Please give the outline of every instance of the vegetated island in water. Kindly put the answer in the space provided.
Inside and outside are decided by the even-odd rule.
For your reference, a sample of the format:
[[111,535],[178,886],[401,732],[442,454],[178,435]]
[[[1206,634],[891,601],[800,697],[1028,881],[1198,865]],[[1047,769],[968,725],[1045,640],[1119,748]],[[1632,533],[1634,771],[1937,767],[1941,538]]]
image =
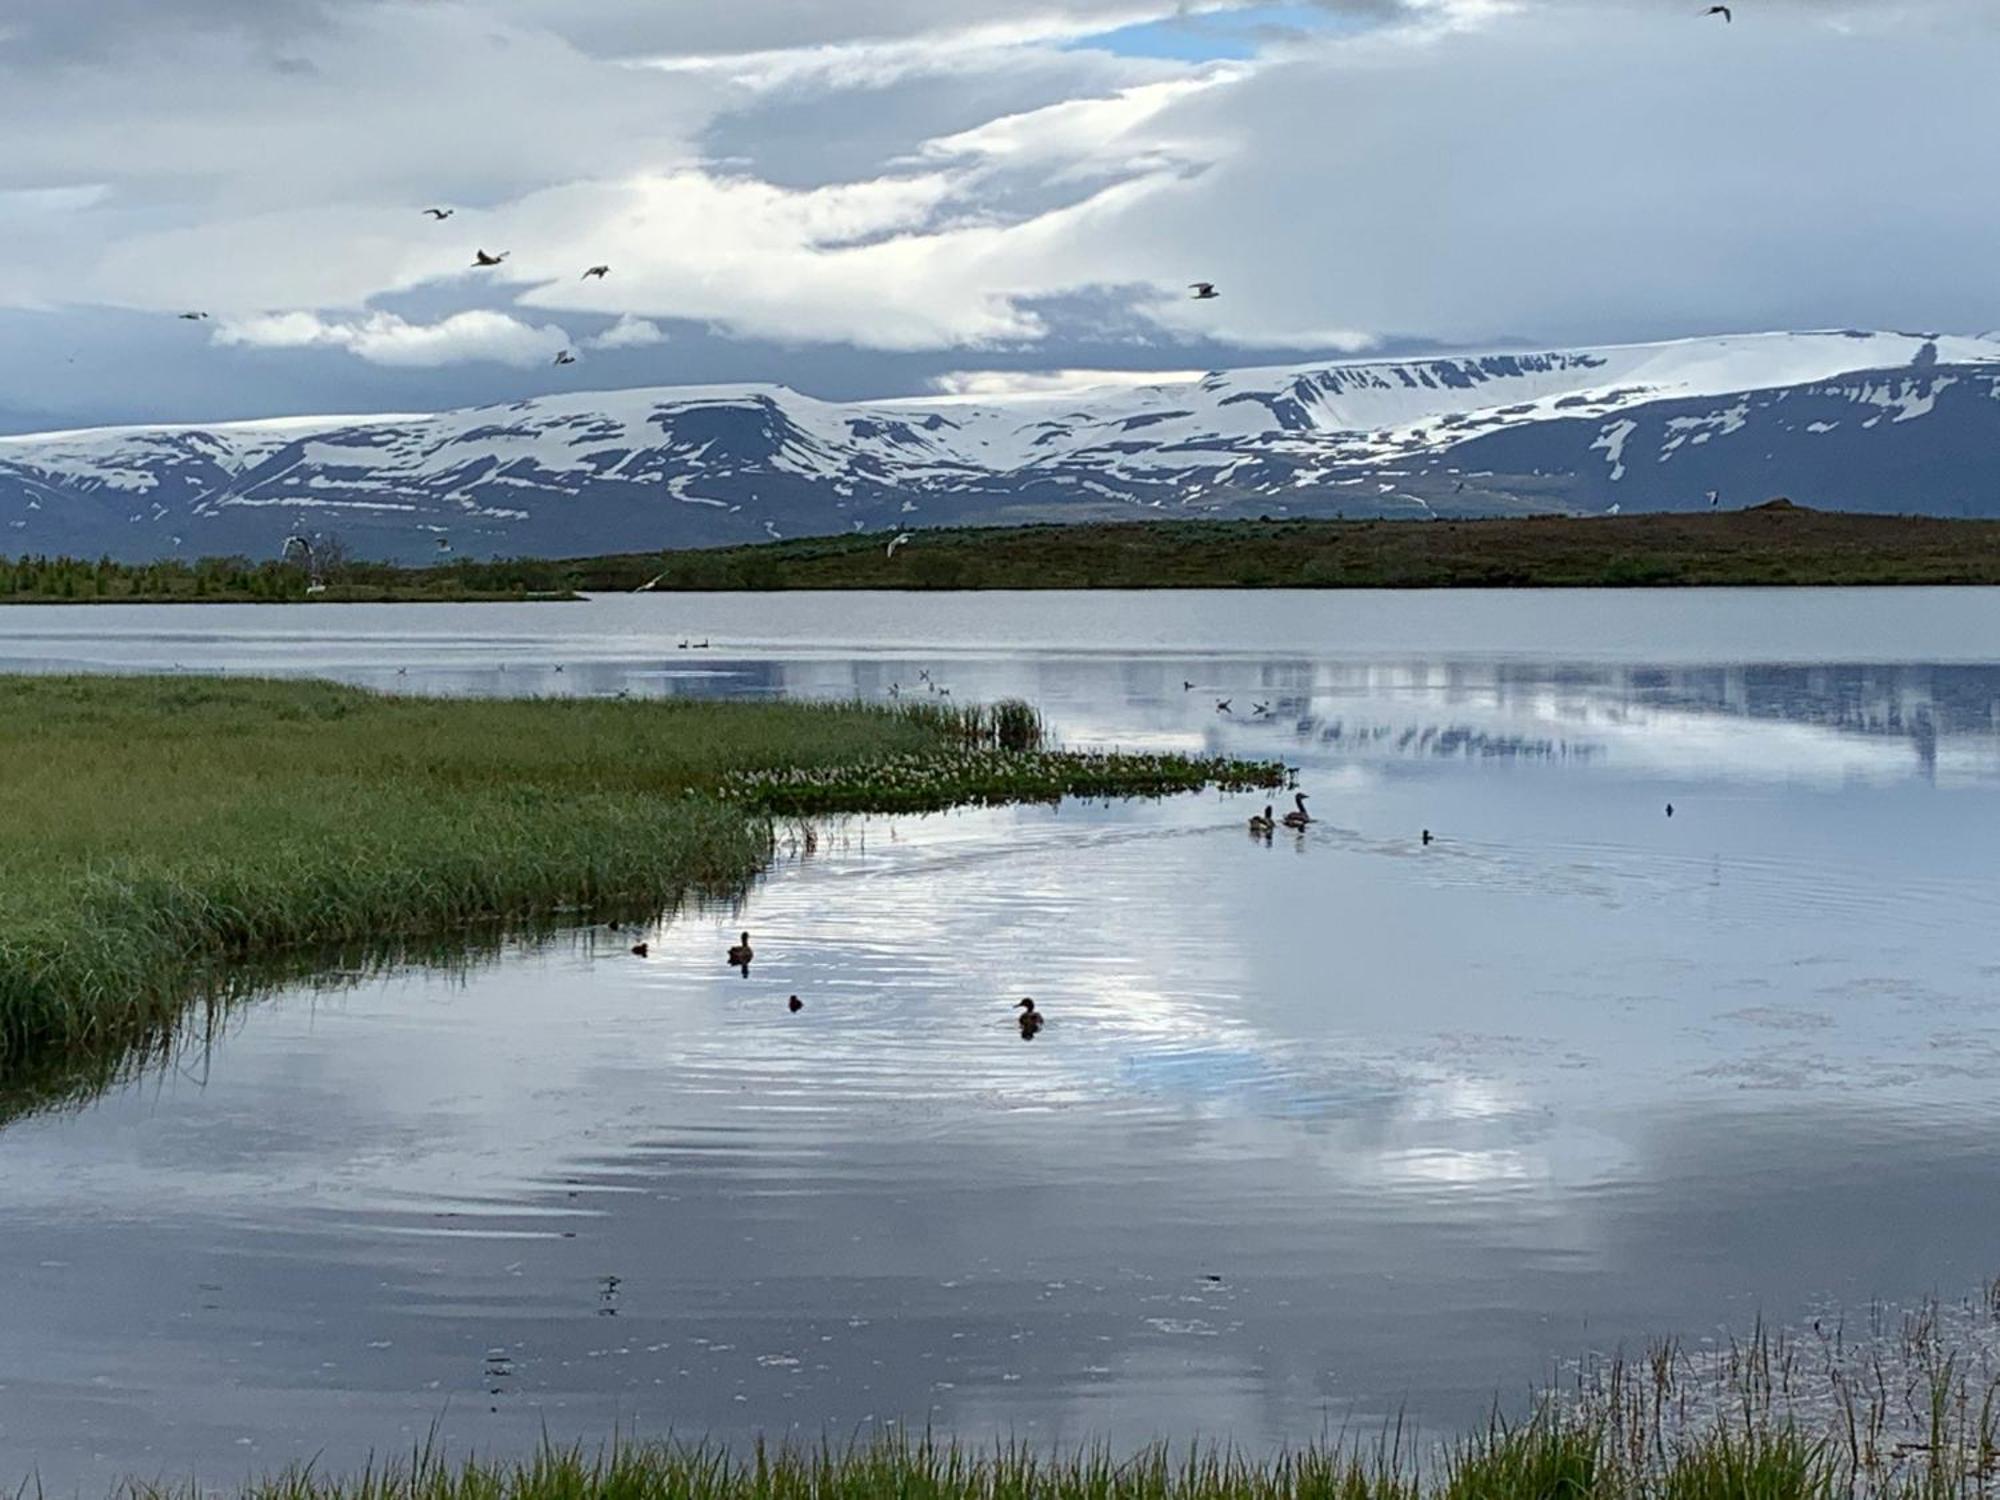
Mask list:
[[540,925],[654,919],[689,894],[736,892],[770,860],[779,819],[858,811],[923,811],[968,803],[1050,801],[1066,796],[1155,796],[1207,787],[1278,787],[1286,777],[1279,763],[1199,756],[1065,752],[1044,747],[1041,718],[1030,705],[732,703],[595,699],[487,700],[387,696],[324,682],[182,677],[0,677],[0,1084],[0,1119],[99,1088],[172,1044],[191,1003],[226,1000],[340,962],[459,952],[480,936]]
[[345,559],[315,584],[298,564],[229,558],[130,565],[56,557],[0,559],[0,603],[189,602],[452,602],[574,598],[588,592],[668,591],[1271,588],[1384,588],[1960,585],[2000,585],[2000,521],[1817,511],[1778,500],[1739,511],[1451,520],[1177,520],[914,529],[861,532],[722,548],[652,551],[568,559],[459,560],[421,568]]

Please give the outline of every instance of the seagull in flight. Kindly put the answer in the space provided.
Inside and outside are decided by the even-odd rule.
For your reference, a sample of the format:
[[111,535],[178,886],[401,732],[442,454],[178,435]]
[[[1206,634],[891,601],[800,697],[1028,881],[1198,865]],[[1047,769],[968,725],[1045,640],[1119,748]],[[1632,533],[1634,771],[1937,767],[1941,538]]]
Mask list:
[[1212,300],[1220,296],[1213,283],[1202,281],[1190,284],[1190,288],[1193,294],[1193,300]]
[[476,251],[474,266],[485,268],[497,266],[503,262],[511,252],[503,252],[493,255],[480,249]]
[[1233,714],[1231,704],[1233,700],[1229,699],[1222,699],[1217,701],[1216,706],[1216,712],[1223,714]]
[[440,223],[455,214],[455,209],[449,208],[430,207],[421,211]]
[[569,350],[565,349],[557,354],[553,362],[557,366],[571,365],[577,362],[576,356]]
[[1733,23],[1733,12],[1729,6],[1724,4],[1716,4],[1711,6],[1704,12],[1705,16],[1721,15],[1726,23]]
[[912,541],[912,534],[906,531],[900,533],[889,542],[884,556],[892,558],[899,547],[908,544]]
[[180,320],[193,321],[199,321],[209,319],[209,314],[204,311],[190,311],[177,315]]
[[1719,508],[1719,491],[1712,489],[1706,493],[1710,510],[1714,510]]
[[585,271],[580,279],[602,279],[608,276],[610,269],[609,265],[593,265]]

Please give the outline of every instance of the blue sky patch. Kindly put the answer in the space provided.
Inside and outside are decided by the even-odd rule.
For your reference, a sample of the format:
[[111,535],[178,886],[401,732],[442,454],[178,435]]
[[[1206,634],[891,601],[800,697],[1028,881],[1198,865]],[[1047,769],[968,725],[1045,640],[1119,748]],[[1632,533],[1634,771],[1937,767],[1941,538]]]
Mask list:
[[1271,42],[1286,36],[1353,28],[1354,22],[1313,4],[1277,3],[1253,5],[1229,11],[1182,14],[1140,23],[1076,39],[1070,48],[1106,51],[1125,56],[1171,59],[1198,62],[1251,59]]

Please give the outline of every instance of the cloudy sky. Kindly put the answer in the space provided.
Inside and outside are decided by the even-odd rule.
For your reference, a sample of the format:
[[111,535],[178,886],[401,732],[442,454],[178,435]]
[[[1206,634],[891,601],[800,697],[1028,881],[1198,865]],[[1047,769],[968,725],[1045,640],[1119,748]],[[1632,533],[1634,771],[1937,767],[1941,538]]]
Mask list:
[[[578,387],[773,380],[831,397],[1063,384],[1073,371],[1198,369],[1376,350],[1615,341],[1773,327],[1870,326],[1978,332],[2000,326],[2000,5],[1991,0],[1735,0],[1735,24],[1700,15],[1705,0],[81,0],[6,0],[0,37],[0,431],[120,421],[431,409]],[[1219,282],[1218,301],[1187,300],[1194,278]],[[496,270],[473,269],[480,248],[508,256]]]

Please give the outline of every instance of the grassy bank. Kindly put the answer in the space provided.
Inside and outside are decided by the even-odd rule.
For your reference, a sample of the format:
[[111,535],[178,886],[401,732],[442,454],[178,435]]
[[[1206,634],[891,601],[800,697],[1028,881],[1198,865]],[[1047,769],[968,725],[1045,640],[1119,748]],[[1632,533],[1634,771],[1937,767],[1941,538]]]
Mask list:
[[[178,678],[0,677],[0,1084],[39,1068],[95,1070],[106,1058],[167,1036],[188,1000],[233,985],[254,963],[348,943],[387,947],[494,924],[652,915],[689,890],[730,888],[754,874],[769,855],[772,814],[813,810],[743,795],[753,777],[804,776],[857,788],[884,784],[870,766],[922,766],[938,804],[1027,797],[1087,774],[1094,792],[1159,791],[1158,774],[1101,775],[1098,759],[1044,752],[1031,709],[549,700],[505,701],[392,698],[325,683]],[[1279,773],[1200,761],[1177,785]]]
[[[890,1429],[868,1440],[836,1445],[731,1450],[714,1444],[622,1443],[596,1451],[547,1447],[518,1462],[447,1461],[434,1447],[347,1479],[301,1468],[242,1488],[243,1500],[924,1500],[1953,1500],[1986,1495],[2000,1479],[2000,1305],[1991,1286],[1975,1299],[1820,1318],[1806,1328],[1689,1345],[1662,1342],[1636,1358],[1580,1362],[1556,1387],[1528,1397],[1517,1420],[1497,1418],[1473,1434],[1432,1440],[1402,1421],[1263,1455],[1194,1441],[1119,1455],[1099,1446],[1052,1451],[1017,1442],[970,1446]],[[175,1500],[194,1491],[135,1485],[131,1500]]]
[[[595,1452],[548,1447],[519,1462],[447,1461],[430,1451],[344,1479],[301,1468],[243,1487],[242,1500],[1863,1500],[1950,1500],[1987,1493],[1996,1460],[1991,1422],[1975,1430],[1941,1416],[1927,1440],[1900,1452],[1872,1454],[1832,1433],[1782,1415],[1769,1394],[1744,1387],[1731,1409],[1692,1425],[1671,1416],[1671,1390],[1621,1397],[1621,1407],[1551,1395],[1517,1423],[1498,1420],[1471,1436],[1426,1446],[1398,1423],[1372,1439],[1321,1442],[1258,1457],[1229,1446],[1157,1444],[1124,1456],[1098,1446],[1049,1453],[1018,1442],[976,1448],[925,1437],[889,1435],[840,1447],[752,1447],[742,1453],[709,1444],[624,1443]],[[130,1500],[193,1500],[193,1490],[134,1484]]]

